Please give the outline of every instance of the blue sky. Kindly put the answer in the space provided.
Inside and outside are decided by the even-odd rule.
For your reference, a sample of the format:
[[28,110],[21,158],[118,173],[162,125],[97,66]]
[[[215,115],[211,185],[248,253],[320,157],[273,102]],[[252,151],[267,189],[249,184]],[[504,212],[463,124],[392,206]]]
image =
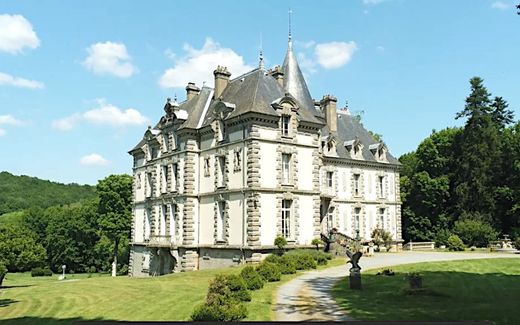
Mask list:
[[336,95],[340,108],[348,100],[351,111],[364,111],[362,119],[367,128],[381,134],[395,157],[414,149],[434,129],[463,124],[454,120],[455,113],[463,108],[465,97],[469,94],[468,79],[480,75],[492,94],[503,96],[519,118],[520,112],[520,16],[516,15],[513,0],[447,0],[443,1],[397,0],[303,1],[87,1],[15,1],[3,0],[0,5],[0,170],[58,181],[95,184],[97,180],[113,173],[131,173],[132,161],[127,151],[140,140],[148,124],[156,122],[163,113],[163,106],[167,97],[185,98],[184,86],[189,81],[212,83],[212,72],[217,64],[227,65],[234,76],[258,65],[258,53],[261,42],[267,67],[282,63],[287,45],[288,8],[292,8],[294,46],[314,99],[326,94]]

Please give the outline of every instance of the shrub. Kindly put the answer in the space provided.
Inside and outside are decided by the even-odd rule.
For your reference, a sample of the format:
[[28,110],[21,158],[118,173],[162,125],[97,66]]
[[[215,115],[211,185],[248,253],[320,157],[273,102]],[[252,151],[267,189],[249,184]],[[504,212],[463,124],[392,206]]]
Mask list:
[[316,246],[316,250],[319,250],[319,245],[324,243],[322,241],[322,240],[318,238],[314,238],[311,242],[311,245],[315,245]]
[[32,277],[47,276],[52,276],[52,271],[47,267],[43,268],[39,267],[36,267],[31,270],[31,275]]
[[389,251],[391,247],[392,240],[392,236],[390,232],[385,230],[381,228],[377,228],[372,231],[371,237],[373,238],[374,245],[375,243],[379,248],[379,246],[384,245],[387,251]]
[[124,264],[126,265],[121,266],[117,271],[117,275],[127,275],[128,273],[128,265]]
[[264,260],[264,261],[272,263],[278,264],[281,258],[281,256],[273,254],[269,254]]
[[447,242],[447,248],[451,251],[464,251],[465,247],[463,241],[456,235],[450,235]]
[[294,250],[287,253],[287,255],[294,259],[296,266],[296,270],[304,270],[315,269],[318,263],[317,263],[316,259],[323,259],[318,256],[324,256],[324,263],[327,264],[327,259],[323,253],[312,250]]
[[520,236],[518,236],[513,243],[514,247],[518,250],[520,250]]
[[95,266],[91,266],[87,268],[86,271],[87,273],[92,274],[92,273],[96,273],[97,271]]
[[6,274],[7,274],[7,269],[5,265],[1,262],[0,263],[0,286],[2,285],[3,279],[4,279]]
[[277,264],[269,262],[265,262],[260,263],[260,265],[256,269],[258,273],[265,281],[270,282],[275,282],[280,280],[281,278],[281,272],[280,268]]
[[208,292],[208,296],[203,304],[197,307],[196,307],[190,318],[194,321],[239,321],[247,317],[247,309],[243,303],[227,296],[218,294],[216,295],[210,295]]
[[486,247],[488,246],[489,242],[497,239],[497,232],[487,223],[477,220],[466,219],[455,222],[453,233],[459,236],[459,237],[467,246]]
[[435,235],[435,239],[434,239],[436,248],[437,247],[439,247],[443,245],[447,247],[448,245],[448,239],[452,234],[449,230],[445,229],[440,229]]
[[191,315],[191,319],[195,321],[238,321],[247,317],[247,310],[242,301],[247,300],[251,300],[251,297],[242,278],[236,275],[218,275],[211,281],[205,302],[197,307]]
[[287,255],[282,255],[279,259],[277,264],[279,265],[281,273],[284,274],[292,274],[296,273],[296,263],[295,259]]
[[287,244],[287,242],[286,238],[280,235],[279,235],[275,238],[274,243],[274,245],[279,248],[280,253],[282,253],[284,249]]
[[241,272],[240,274],[249,290],[255,290],[263,288],[264,282],[262,278],[258,273],[253,266],[246,266]]
[[[232,297],[239,301],[251,301],[251,295],[249,291],[245,282],[241,276],[237,275],[228,275],[221,278],[230,290],[231,296]],[[219,281],[218,276],[215,281]]]

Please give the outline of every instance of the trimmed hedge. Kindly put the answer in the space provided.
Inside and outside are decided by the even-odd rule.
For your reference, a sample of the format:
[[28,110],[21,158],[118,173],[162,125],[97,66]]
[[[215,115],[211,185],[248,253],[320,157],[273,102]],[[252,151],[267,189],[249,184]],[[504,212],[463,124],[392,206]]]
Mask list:
[[40,267],[36,267],[31,270],[31,275],[32,277],[47,276],[52,276],[53,273],[52,272],[49,267],[42,268]]
[[247,309],[242,301],[251,301],[251,296],[243,279],[237,275],[217,275],[210,284],[205,302],[197,307],[195,309],[191,316],[192,321],[239,321],[247,317]]
[[273,282],[280,281],[281,277],[281,272],[280,268],[277,264],[265,261],[261,262],[256,269],[259,275],[267,282]]
[[[299,270],[303,270],[316,269],[317,267],[317,263],[311,251],[307,250],[295,250],[287,253],[288,258],[293,259],[296,265],[296,269]],[[327,263],[325,258],[325,264]]]
[[7,273],[7,271],[8,271],[6,266],[1,262],[0,263],[0,285],[1,287],[4,278]]
[[257,290],[263,288],[264,285],[264,281],[253,266],[246,266],[241,272],[240,274],[246,285],[249,290]]

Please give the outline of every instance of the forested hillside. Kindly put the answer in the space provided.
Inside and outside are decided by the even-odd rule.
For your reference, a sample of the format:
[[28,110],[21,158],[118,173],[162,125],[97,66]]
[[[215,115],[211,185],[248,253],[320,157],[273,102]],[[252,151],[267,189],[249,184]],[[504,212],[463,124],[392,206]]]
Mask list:
[[51,206],[63,204],[68,204],[85,199],[95,198],[95,187],[87,185],[69,184],[63,184],[39,179],[35,177],[13,175],[7,172],[0,172],[0,215],[11,212],[34,207],[46,208]]

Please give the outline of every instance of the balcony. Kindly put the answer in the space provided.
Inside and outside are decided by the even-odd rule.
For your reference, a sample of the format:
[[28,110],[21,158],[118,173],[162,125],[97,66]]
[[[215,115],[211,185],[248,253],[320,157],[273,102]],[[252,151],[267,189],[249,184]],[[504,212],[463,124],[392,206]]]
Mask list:
[[147,243],[148,248],[149,247],[170,247],[173,245],[172,240],[172,236],[168,235],[150,235],[150,237]]

